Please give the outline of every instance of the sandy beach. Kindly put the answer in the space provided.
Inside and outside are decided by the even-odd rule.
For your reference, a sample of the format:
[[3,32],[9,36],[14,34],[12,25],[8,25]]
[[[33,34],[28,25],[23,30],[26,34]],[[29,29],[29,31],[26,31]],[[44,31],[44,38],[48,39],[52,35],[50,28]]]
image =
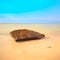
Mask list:
[[[0,24],[0,60],[60,60],[60,24],[56,25],[58,24],[19,24],[21,25],[15,24],[16,25],[11,24],[10,25],[8,24],[7,24],[3,25],[5,24]],[[39,38],[39,40],[35,40],[23,42],[15,42],[15,40],[10,36],[9,32],[13,30],[15,30],[16,29],[28,29],[32,30],[45,34],[46,37],[45,38],[40,40]]]

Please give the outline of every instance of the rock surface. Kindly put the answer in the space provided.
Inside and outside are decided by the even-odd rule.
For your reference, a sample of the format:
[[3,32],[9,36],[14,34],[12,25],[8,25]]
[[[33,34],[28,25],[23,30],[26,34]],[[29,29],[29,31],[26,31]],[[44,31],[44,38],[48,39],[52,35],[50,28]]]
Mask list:
[[10,32],[11,36],[17,41],[27,41],[31,40],[42,39],[44,36],[45,38],[45,35],[37,32],[25,29],[21,29],[19,30],[15,30]]

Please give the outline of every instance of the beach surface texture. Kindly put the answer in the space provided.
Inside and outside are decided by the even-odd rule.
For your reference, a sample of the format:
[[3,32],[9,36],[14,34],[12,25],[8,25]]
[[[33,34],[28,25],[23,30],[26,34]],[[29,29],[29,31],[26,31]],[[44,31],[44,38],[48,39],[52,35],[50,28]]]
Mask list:
[[[60,24],[0,24],[0,60],[60,60]],[[17,42],[10,36],[10,32],[13,30],[15,30],[16,29],[27,29],[39,32],[45,34],[45,38],[40,40],[34,40],[22,42]]]

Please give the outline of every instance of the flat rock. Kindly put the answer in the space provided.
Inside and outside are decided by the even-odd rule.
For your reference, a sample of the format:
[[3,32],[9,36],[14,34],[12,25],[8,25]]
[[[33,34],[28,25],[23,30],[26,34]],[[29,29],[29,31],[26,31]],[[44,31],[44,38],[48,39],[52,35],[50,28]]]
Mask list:
[[45,35],[31,30],[23,29],[19,29],[21,30],[15,30],[10,32],[11,36],[17,41],[27,41],[32,40],[41,39],[45,37]]

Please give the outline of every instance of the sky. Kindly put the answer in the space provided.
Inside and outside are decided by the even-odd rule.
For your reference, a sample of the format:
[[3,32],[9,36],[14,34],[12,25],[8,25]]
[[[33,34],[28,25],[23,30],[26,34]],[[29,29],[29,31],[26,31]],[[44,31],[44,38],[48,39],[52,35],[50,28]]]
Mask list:
[[0,23],[60,23],[60,0],[0,0]]

